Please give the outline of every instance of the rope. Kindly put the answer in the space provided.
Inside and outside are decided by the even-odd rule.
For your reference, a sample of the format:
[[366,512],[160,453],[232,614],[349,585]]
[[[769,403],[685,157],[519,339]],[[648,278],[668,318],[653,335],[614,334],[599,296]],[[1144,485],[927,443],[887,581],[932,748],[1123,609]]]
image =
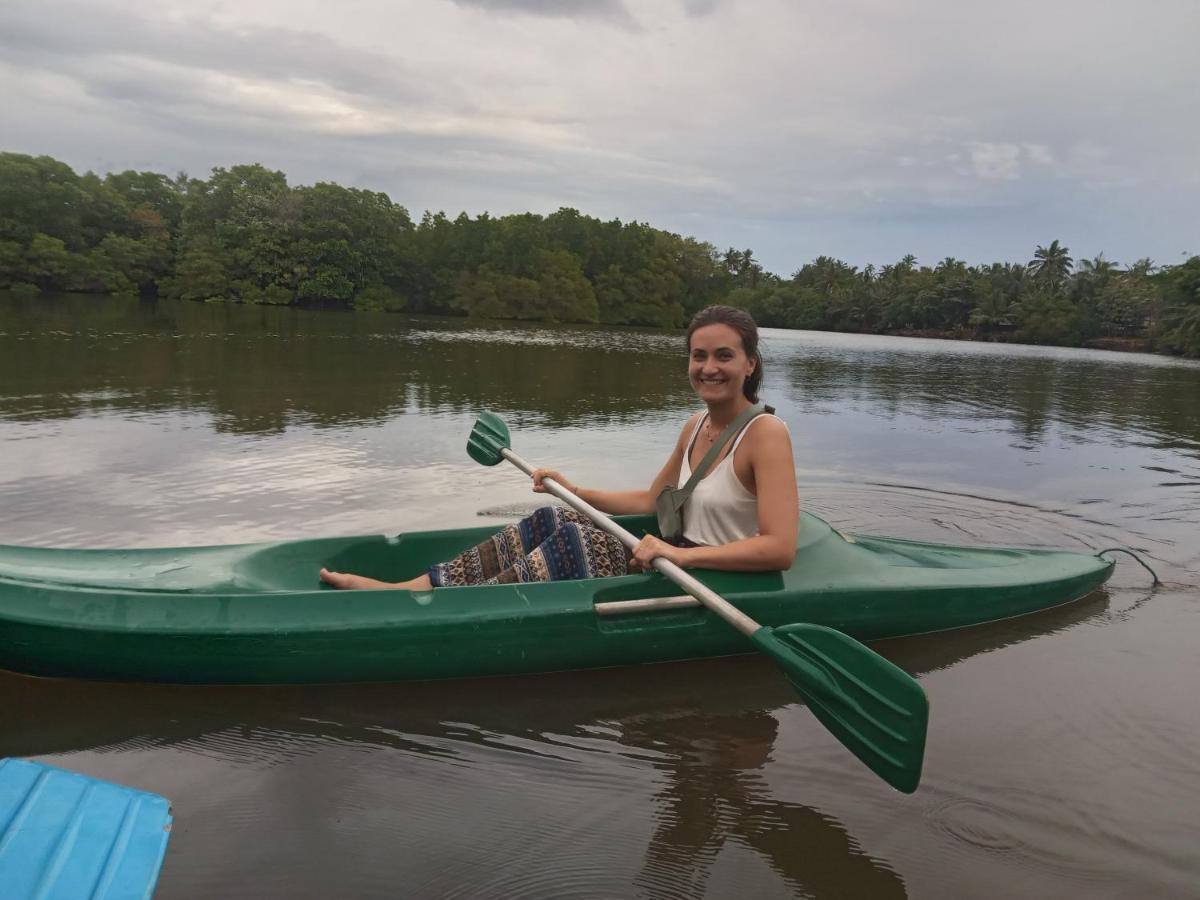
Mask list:
[[1151,574],[1153,578],[1153,586],[1158,586],[1163,584],[1154,571],[1142,558],[1132,551],[1127,549],[1126,548],[1111,548],[1099,551],[1095,555],[1101,558],[1106,553],[1120,552],[1129,555]]

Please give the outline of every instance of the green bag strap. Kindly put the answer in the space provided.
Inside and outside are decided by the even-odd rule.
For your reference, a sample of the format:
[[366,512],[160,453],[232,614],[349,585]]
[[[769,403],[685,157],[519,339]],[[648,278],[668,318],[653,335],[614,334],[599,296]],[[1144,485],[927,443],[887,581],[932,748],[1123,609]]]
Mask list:
[[[733,420],[728,425],[706,453],[683,487],[674,492],[674,496],[679,499],[680,507],[704,475],[711,466],[725,445],[755,417],[766,412],[762,404],[757,404],[748,407]],[[690,452],[691,442],[685,451]]]

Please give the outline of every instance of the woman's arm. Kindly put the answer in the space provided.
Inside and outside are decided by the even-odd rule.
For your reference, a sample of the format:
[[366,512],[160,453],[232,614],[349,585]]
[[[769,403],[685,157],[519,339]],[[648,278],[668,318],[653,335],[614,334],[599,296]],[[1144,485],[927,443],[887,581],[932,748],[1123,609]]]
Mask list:
[[682,429],[672,453],[650,486],[646,490],[608,491],[580,487],[569,482],[559,473],[549,469],[538,469],[533,472],[533,491],[540,493],[547,492],[541,483],[542,477],[551,477],[585,501],[600,510],[611,515],[646,513],[654,513],[656,508],[656,499],[664,487],[675,482],[678,478],[687,442],[700,412],[691,417]]
[[799,503],[790,435],[783,423],[773,418],[765,418],[747,435],[738,452],[749,451],[758,509],[758,535],[719,546],[686,548],[675,547],[656,538],[647,536],[634,552],[634,559],[645,567],[655,556],[662,556],[683,567],[699,567],[735,571],[777,571],[789,568],[794,560],[799,522]]

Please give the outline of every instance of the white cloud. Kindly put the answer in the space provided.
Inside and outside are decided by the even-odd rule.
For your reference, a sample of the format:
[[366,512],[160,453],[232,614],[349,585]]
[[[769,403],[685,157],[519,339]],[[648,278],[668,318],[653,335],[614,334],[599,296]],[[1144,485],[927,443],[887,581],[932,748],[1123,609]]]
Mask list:
[[1050,149],[1043,144],[1027,143],[1022,146],[1030,161],[1042,165],[1052,165],[1054,162],[1054,158]]
[[1023,172],[1022,163],[1033,163],[1040,166],[1049,166],[1054,164],[1054,157],[1049,147],[1043,144],[1033,143],[1000,143],[976,141],[969,144],[969,153],[973,173],[981,179],[1011,181],[1020,178]]
[[621,0],[452,0],[460,6],[474,7],[500,13],[523,13],[528,15],[548,17],[609,20],[619,23],[632,23],[632,18],[627,8]]
[[976,142],[970,146],[970,155],[973,172],[978,176],[985,179],[1014,180],[1020,176],[1020,155],[1021,149],[1017,144]]

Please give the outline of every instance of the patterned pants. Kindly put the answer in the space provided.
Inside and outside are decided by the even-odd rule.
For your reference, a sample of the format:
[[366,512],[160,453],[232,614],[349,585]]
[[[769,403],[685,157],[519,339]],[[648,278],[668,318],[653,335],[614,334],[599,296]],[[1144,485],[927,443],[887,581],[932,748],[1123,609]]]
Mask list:
[[453,587],[473,585],[565,580],[622,575],[626,573],[628,553],[619,540],[596,527],[573,509],[547,505],[516,524],[507,526],[497,534],[453,559],[429,568],[429,577],[434,587]]

